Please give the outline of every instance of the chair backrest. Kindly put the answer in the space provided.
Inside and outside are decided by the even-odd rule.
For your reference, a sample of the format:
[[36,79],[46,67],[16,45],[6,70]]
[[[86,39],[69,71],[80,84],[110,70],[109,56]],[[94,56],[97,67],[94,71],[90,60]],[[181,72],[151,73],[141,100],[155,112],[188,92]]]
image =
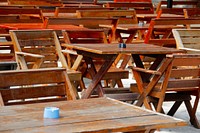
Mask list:
[[74,17],[78,17],[76,15],[76,11],[79,10],[111,10],[114,8],[110,8],[96,7],[57,7],[55,11],[55,17],[71,17],[69,16]]
[[131,10],[133,9],[135,10],[137,14],[147,14],[147,13],[149,14],[154,13],[154,10],[152,2],[143,1],[139,2],[141,1],[138,1],[134,2],[109,2],[105,4],[104,3],[105,7],[113,8],[118,10],[125,9]]
[[[176,47],[176,43],[172,33],[172,29],[179,28],[187,29],[186,25],[200,24],[200,19],[195,19],[177,18],[160,18],[158,19],[152,19],[150,23],[148,31],[145,39],[145,43],[149,43],[158,45],[162,46],[171,47]],[[156,35],[158,36],[155,36]]]
[[[172,4],[173,9],[174,8],[178,7],[183,8],[192,8],[197,7],[198,3],[198,1],[185,1],[181,0],[183,1],[173,1]],[[161,10],[162,8],[166,8],[167,7],[167,3],[169,2],[166,1],[160,1],[157,6],[156,9],[156,13],[160,12],[158,11]]]
[[184,14],[185,18],[200,18],[200,8],[185,8],[187,9],[183,9]]
[[[43,55],[44,57],[43,61],[40,67],[42,68],[57,67],[58,65],[58,59],[60,58],[62,62],[63,57],[64,58],[61,52],[61,48],[59,40],[58,40],[56,32],[52,30],[11,30],[10,33],[13,43],[15,47],[15,51],[18,52],[23,52],[35,54]],[[23,69],[32,68],[35,61],[36,62],[37,61],[36,58],[31,57],[33,56],[26,56],[23,62],[19,62],[22,68]],[[64,67],[67,66],[66,64]]]
[[108,43],[106,35],[103,29],[89,29],[85,30],[67,30],[63,31],[63,35],[65,42],[66,43],[70,44],[77,43],[89,43],[93,44],[98,43]]
[[111,18],[115,17],[119,19],[118,22],[119,24],[123,24],[138,23],[135,10],[77,10],[76,13],[77,13],[77,17],[81,18],[88,17],[106,17]]
[[176,41],[176,46],[178,49],[182,49],[187,50],[187,52],[191,54],[191,53],[194,54],[200,54],[200,29],[173,29],[172,31],[175,39]]
[[189,91],[199,90],[200,88],[200,55],[181,54],[177,55],[179,54],[175,55],[169,55],[169,58],[173,58],[172,63],[170,67],[169,77],[164,80],[164,82],[167,82],[167,90],[165,91],[179,91],[177,92],[186,91],[186,92]]
[[69,100],[71,99],[73,94],[71,90],[69,90],[68,83],[69,83],[69,79],[66,73],[66,69],[62,68],[48,68],[43,69],[30,69],[26,70],[4,71],[0,71],[0,83],[1,81],[0,90],[0,102],[2,106],[5,105],[23,104],[28,103],[48,102],[50,101]]

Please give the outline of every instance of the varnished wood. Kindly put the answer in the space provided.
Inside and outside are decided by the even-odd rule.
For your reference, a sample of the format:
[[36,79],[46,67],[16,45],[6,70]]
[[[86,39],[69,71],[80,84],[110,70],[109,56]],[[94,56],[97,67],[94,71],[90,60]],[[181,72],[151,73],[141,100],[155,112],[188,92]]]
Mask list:
[[[165,54],[167,54],[179,52],[184,52],[179,50],[170,48],[161,47],[153,45],[141,44],[128,44],[127,43],[126,48],[119,48],[119,45],[117,44],[94,44],[96,45],[90,44],[76,44],[72,45],[66,44],[67,47],[73,49],[77,51],[77,53],[84,56],[84,58],[90,59],[92,57],[97,58],[101,58],[105,60],[107,60],[100,70],[98,71],[97,72],[94,77],[93,80],[89,86],[85,91],[83,94],[82,98],[89,98],[94,90],[95,90],[95,88],[98,84],[105,73],[114,61],[116,58],[118,54],[122,54],[143,55],[157,57],[162,57],[162,59]],[[140,58],[137,62],[141,61],[141,59]],[[91,64],[89,61],[88,64]],[[160,59],[159,62],[160,64]]]
[[176,45],[178,49],[185,49],[188,53],[193,54],[191,53],[195,54],[196,52],[196,54],[200,53],[200,47],[199,43],[200,39],[200,34],[199,36],[200,30],[198,29],[173,29],[172,31],[175,39],[176,41]]
[[[143,109],[111,99],[105,98],[94,98],[90,99],[71,101],[54,102],[42,104],[41,103],[28,105],[22,105],[6,107],[0,107],[0,120],[6,122],[6,124],[1,124],[0,131],[5,132],[13,133],[14,132],[47,132],[58,131],[62,133],[66,132],[94,132],[98,133],[119,132],[143,132],[148,131],[152,129],[163,128],[167,128],[188,125],[182,120],[178,119],[167,116]],[[44,108],[49,106],[54,106],[60,108],[60,118],[56,119],[44,119],[43,116]],[[15,123],[15,125],[12,124]]]
[[62,68],[51,68],[49,69],[36,69],[8,71],[4,71],[0,72],[1,77],[0,79],[2,84],[0,86],[2,88],[0,91],[1,95],[4,105],[22,104],[26,103],[39,102],[51,100],[57,100],[62,99],[69,100],[76,99],[75,93],[76,94],[72,88],[70,82],[68,75],[67,77],[66,69]]
[[[138,91],[134,85],[133,84],[131,90],[139,92],[141,94],[138,101],[136,105],[140,106],[144,103],[148,109],[150,105],[147,103],[150,102],[156,103],[155,110],[158,112],[162,112],[162,106],[164,101],[168,101],[174,102],[174,104],[171,108],[168,114],[169,114],[173,115],[177,110],[182,102],[184,102],[190,117],[190,121],[193,126],[197,128],[200,128],[199,123],[196,116],[196,112],[199,100],[199,89],[200,81],[199,74],[200,70],[199,68],[200,60],[200,56],[198,55],[181,54],[177,55],[169,55],[162,64],[157,71],[162,73],[163,77],[163,79],[155,74],[152,74],[152,78],[150,82],[146,82],[142,80],[141,79],[141,73],[148,73],[148,70],[143,69],[141,72],[140,69],[132,69],[137,83]],[[191,97],[192,96],[194,96],[195,100],[194,104],[192,106]],[[149,101],[148,102],[146,98],[149,96]],[[153,100],[151,99],[153,96]]]

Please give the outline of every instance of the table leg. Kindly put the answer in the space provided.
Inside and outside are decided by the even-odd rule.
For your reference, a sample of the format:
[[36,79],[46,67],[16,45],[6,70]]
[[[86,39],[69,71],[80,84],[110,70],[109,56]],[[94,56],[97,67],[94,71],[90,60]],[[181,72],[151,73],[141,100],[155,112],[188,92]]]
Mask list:
[[107,56],[104,63],[102,64],[101,68],[97,71],[94,66],[94,64],[92,58],[88,57],[84,57],[84,59],[86,63],[89,68],[88,67],[88,72],[89,72],[92,78],[92,80],[90,84],[87,89],[83,90],[81,98],[84,99],[89,98],[96,88],[100,89],[99,90],[99,95],[102,96],[103,96],[103,90],[101,84],[101,80],[102,78],[111,66],[115,60],[117,56],[118,55],[109,55],[111,56]]

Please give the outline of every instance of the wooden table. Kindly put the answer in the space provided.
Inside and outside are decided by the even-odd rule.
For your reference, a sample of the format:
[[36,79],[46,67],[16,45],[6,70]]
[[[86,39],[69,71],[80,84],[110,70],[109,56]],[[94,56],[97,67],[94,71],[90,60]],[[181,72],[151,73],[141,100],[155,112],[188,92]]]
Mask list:
[[[172,127],[183,126],[187,125],[185,121],[175,118],[158,113],[154,112],[144,109],[112,99],[106,98],[94,98],[88,99],[71,101],[53,102],[24,105],[6,106],[0,107],[0,120],[3,122],[0,126],[0,132],[9,133],[32,133],[37,132],[44,133],[57,132],[61,133],[84,132],[93,132],[97,133],[99,132],[103,133],[114,132],[126,132],[130,131],[143,133],[143,132],[160,128],[167,128]],[[44,108],[50,106],[58,107],[60,110],[60,118],[56,119],[44,119],[43,114]]]
[[[156,69],[164,58],[165,58],[166,54],[176,53],[183,52],[183,51],[175,49],[163,47],[147,44],[127,44],[126,47],[128,48],[120,48],[119,49],[118,44],[73,44],[75,45],[66,44],[67,47],[76,50],[78,54],[79,54],[83,55],[85,61],[88,67],[88,71],[90,74],[92,78],[92,80],[87,89],[85,89],[82,93],[81,99],[82,98],[90,98],[90,97],[95,90],[96,89],[98,90],[99,94],[99,96],[103,96],[104,94],[100,81],[104,75],[113,63],[115,60],[118,54],[132,54],[133,60],[134,58],[135,64],[139,67],[144,67],[141,60],[140,55],[143,55],[152,57],[156,58],[155,64],[154,65],[153,64],[151,69]],[[92,59],[93,57],[97,58],[101,58],[105,60],[104,64],[101,67],[98,71],[95,69],[94,64]],[[148,81],[149,79],[150,78],[145,75],[143,76],[144,80],[144,81]]]

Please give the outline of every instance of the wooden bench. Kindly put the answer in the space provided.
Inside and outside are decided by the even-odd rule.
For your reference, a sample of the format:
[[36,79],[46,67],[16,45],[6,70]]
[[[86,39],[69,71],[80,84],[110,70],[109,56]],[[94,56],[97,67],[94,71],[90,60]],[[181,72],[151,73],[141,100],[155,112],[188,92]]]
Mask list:
[[78,10],[111,10],[114,8],[110,8],[98,7],[57,7],[55,11],[55,15],[53,16],[58,17],[77,17],[76,12]]
[[[183,8],[183,7],[188,8],[192,8],[197,7],[198,3],[198,1],[173,1],[172,6],[174,8],[178,7]],[[167,6],[167,1],[160,1],[157,6],[156,9],[156,13],[159,13],[157,12],[163,8],[166,8]]]
[[141,2],[137,0],[138,1],[130,2],[108,2],[105,4],[104,5],[105,7],[114,8],[118,10],[122,10],[124,9],[128,10],[126,9],[130,10],[134,9],[135,10],[137,14],[147,14],[147,13],[149,14],[154,13],[154,10],[152,2],[147,2],[145,1]]
[[1,106],[20,104],[44,102],[66,100],[74,99],[75,97],[75,93],[71,88],[69,83],[70,83],[69,79],[66,72],[66,69],[62,68],[46,68],[44,69],[32,69],[24,70],[6,71],[2,71],[1,70],[0,75],[2,78],[0,78],[1,83],[0,88],[0,102]]
[[[102,25],[111,25],[111,28],[104,29],[108,31],[108,38],[109,42],[112,42],[114,40],[115,36],[115,32],[117,23],[118,23],[118,19],[116,18],[95,18],[97,17],[90,18],[86,17],[88,18],[46,18],[44,25],[44,28],[47,28],[52,25],[59,25],[57,26],[66,25],[74,25],[81,26],[86,28],[95,29],[101,29],[103,28],[99,26]],[[60,33],[57,35],[61,35]]]
[[[163,64],[156,70],[148,70],[136,67],[132,67],[137,84],[137,88],[135,91],[135,84],[131,85],[132,90],[140,93],[139,101],[135,105],[141,106],[145,102],[145,106],[149,108],[151,102],[152,102],[157,112],[164,112],[162,107],[164,102],[174,102],[167,114],[173,116],[182,103],[184,102],[187,110],[190,117],[190,121],[193,126],[200,129],[200,126],[197,118],[196,113],[198,106],[200,94],[200,65],[199,67],[200,61],[200,55],[180,54],[176,55],[168,55]],[[141,75],[145,73],[151,74],[151,81],[146,83],[141,81]],[[191,96],[194,96],[194,105],[192,101]]]
[[62,3],[61,2],[57,0],[53,1],[45,0],[8,0],[8,4],[11,5],[38,5],[42,6],[40,5],[44,6],[48,6],[52,5],[57,6],[62,6]]
[[196,54],[200,53],[200,29],[174,29],[172,30],[176,43],[176,47],[179,49],[183,49],[187,51],[187,53],[191,54],[193,54],[191,53]]
[[25,17],[25,15],[29,17],[38,17],[42,19],[43,19],[42,11],[40,9],[32,8],[13,8],[9,7],[11,8],[0,8],[0,14],[3,15],[20,15],[21,17]]
[[[161,46],[170,47],[176,47],[176,43],[172,34],[172,29],[179,28],[187,28],[186,25],[200,24],[200,19],[196,19],[188,18],[190,19],[182,18],[162,18],[158,19],[152,19],[152,21],[150,23],[149,28],[147,34],[145,38],[145,43],[149,43]],[[157,37],[155,36],[157,33]],[[161,37],[159,35],[160,33]],[[160,29],[159,27],[160,25]]]

